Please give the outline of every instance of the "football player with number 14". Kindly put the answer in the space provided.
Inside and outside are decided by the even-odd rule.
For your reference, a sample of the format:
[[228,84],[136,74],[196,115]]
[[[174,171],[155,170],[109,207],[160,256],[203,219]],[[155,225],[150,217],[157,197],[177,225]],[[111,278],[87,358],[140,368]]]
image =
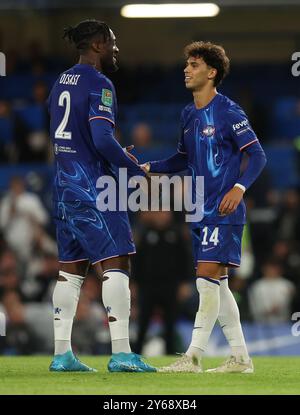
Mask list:
[[[266,163],[265,154],[243,110],[234,102],[227,97],[217,92],[216,88],[227,74],[229,70],[229,60],[221,46],[206,42],[193,42],[185,47],[186,66],[184,70],[186,88],[192,92],[194,100],[183,109],[181,117],[181,136],[176,154],[165,160],[146,163],[142,166],[147,173],[166,173],[170,174],[185,170],[194,178],[200,176],[204,177],[204,198],[203,217],[200,222],[191,223],[194,256],[196,269],[196,283],[199,294],[199,308],[196,314],[191,343],[185,354],[171,365],[160,369],[161,372],[202,372],[201,358],[206,349],[210,335],[217,319],[231,347],[231,357],[219,368],[209,369],[210,373],[227,372],[253,373],[253,365],[248,353],[244,338],[237,304],[228,286],[228,267],[239,267],[240,263],[242,233],[246,218],[245,205],[243,199],[244,193],[259,175]],[[244,152],[249,158],[247,169],[240,175],[241,160]],[[196,200],[196,185],[192,190]]]

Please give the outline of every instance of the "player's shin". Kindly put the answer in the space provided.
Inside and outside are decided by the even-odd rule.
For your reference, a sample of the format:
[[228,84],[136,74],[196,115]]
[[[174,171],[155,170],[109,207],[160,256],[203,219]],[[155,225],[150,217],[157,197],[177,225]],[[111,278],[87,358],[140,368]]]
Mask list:
[[228,276],[223,276],[225,277],[221,277],[220,284],[220,309],[218,318],[220,325],[227,340],[231,348],[231,354],[236,357],[238,361],[242,361],[245,362],[249,361],[249,357],[243,333],[240,321],[240,315],[238,307],[235,299],[228,285]]
[[54,320],[55,353],[55,355],[61,355],[71,350],[71,337],[73,321],[75,315],[80,294],[80,290],[84,278],[78,275],[72,274],[63,271],[59,271],[59,279],[56,284],[53,294]]
[[112,345],[112,353],[130,353],[131,350],[129,342],[129,327],[130,305],[129,277],[121,270],[115,269],[113,270],[108,270],[103,273],[103,278],[102,295],[103,303],[107,312],[110,332]]
[[192,335],[192,341],[186,353],[186,355],[200,359],[207,346],[209,338],[218,316],[220,303],[220,284],[218,280],[204,277],[198,277],[196,283],[200,298],[198,311],[196,315],[194,327]]

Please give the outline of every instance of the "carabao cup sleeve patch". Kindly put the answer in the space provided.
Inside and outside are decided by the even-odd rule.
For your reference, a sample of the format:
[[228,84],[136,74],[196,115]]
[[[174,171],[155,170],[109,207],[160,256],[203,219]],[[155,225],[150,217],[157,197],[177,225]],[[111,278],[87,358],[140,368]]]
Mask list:
[[105,106],[112,107],[113,101],[113,95],[111,90],[104,88],[103,87],[101,98],[102,102]]

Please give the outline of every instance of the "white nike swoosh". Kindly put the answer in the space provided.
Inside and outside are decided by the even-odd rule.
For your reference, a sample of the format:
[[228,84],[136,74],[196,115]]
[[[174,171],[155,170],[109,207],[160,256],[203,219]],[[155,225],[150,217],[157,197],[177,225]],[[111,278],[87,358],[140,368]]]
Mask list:
[[186,134],[190,129],[191,128],[184,130],[184,134]]
[[203,252],[206,252],[215,248],[215,246],[205,249],[202,249]]

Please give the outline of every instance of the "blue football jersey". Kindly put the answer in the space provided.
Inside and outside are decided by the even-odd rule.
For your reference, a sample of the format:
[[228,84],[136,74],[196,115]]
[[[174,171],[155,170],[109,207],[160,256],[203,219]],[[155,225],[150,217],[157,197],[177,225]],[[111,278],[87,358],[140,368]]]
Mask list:
[[[194,103],[187,105],[182,112],[181,119],[181,136],[178,147],[179,152],[187,154],[189,175],[193,176],[193,200],[196,200],[195,176],[204,176],[204,197],[203,218],[200,224],[222,224],[241,225],[245,223],[246,218],[244,201],[241,202],[235,212],[226,216],[221,216],[219,212],[219,206],[224,196],[238,181],[241,166],[242,150],[258,140],[243,110],[234,102],[225,96],[218,93],[206,107],[197,110]],[[198,227],[198,223],[191,223],[191,227]]]
[[79,202],[90,203],[94,205],[98,194],[96,186],[97,179],[104,175],[115,175],[113,167],[97,150],[93,142],[89,122],[94,119],[105,119],[115,125],[117,110],[117,101],[114,86],[110,80],[90,65],[84,64],[77,64],[59,76],[53,87],[48,99],[48,106],[50,117],[50,133],[54,148],[55,160],[55,171],[53,199],[58,202]]

